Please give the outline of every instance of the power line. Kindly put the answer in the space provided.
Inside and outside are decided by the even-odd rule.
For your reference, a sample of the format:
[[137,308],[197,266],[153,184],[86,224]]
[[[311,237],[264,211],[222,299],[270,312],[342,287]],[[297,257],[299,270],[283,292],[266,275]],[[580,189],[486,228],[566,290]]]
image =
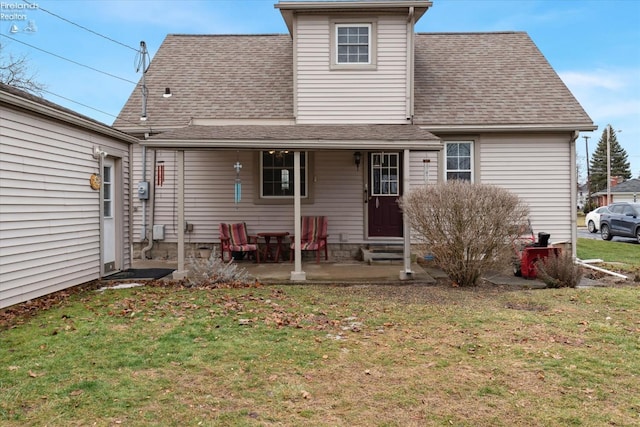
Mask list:
[[[115,118],[118,118],[118,116],[104,111],[80,102],[76,101],[72,99],[44,89],[41,89],[41,91],[60,98],[81,106],[95,111]],[[125,122],[139,126],[140,124],[129,121],[125,119],[122,120],[125,121]]]
[[61,56],[57,54],[53,53],[32,45],[14,38],[8,36],[4,34],[0,34],[0,36],[5,37],[11,40],[22,44],[45,53],[74,64],[108,76],[114,78],[130,83],[137,86],[137,82],[132,81],[128,79],[121,77],[115,75],[95,68],[78,62]]
[[[130,46],[106,36],[96,32],[88,28],[67,19],[48,10],[43,8],[39,5],[35,4],[40,12],[42,11],[75,26],[105,39],[122,46],[137,52],[138,49]],[[21,0],[25,3],[31,5],[35,5],[26,0]]]

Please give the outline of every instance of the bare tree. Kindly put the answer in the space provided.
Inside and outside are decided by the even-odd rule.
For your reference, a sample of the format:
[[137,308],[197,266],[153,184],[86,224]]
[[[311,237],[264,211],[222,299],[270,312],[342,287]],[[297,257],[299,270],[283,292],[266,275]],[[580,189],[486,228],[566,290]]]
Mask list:
[[0,82],[31,93],[41,96],[47,86],[37,81],[37,73],[30,69],[29,60],[27,55],[22,55],[16,56],[6,50],[6,46],[0,45]]

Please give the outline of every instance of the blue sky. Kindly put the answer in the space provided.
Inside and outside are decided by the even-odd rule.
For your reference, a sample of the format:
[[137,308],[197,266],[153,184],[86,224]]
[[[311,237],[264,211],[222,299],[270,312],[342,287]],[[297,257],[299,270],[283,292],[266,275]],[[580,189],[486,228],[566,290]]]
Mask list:
[[[47,85],[47,99],[108,124],[112,123],[141,76],[135,69],[136,50],[144,39],[152,58],[167,34],[247,34],[286,33],[287,29],[278,10],[274,9],[275,0],[219,0],[197,1],[113,0],[27,0],[37,8],[24,10],[24,0],[3,0],[0,23],[2,54],[27,55],[39,81]],[[577,142],[579,161],[583,164],[582,171],[586,175],[585,142],[583,135],[588,136],[589,152],[593,152],[607,124],[620,131],[616,137],[628,154],[634,178],[640,176],[640,0],[433,0],[433,4],[417,25],[417,32],[453,32],[524,31],[528,33],[599,128],[594,132],[582,134]],[[18,32],[10,33],[11,25],[16,25]],[[106,39],[90,32],[86,29],[110,38]],[[35,31],[26,31],[30,25]]]

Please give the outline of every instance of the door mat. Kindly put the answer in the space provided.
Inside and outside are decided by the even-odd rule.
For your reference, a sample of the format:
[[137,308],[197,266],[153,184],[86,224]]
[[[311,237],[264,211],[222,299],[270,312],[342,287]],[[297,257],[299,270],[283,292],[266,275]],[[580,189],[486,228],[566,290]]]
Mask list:
[[129,269],[124,271],[118,272],[108,276],[103,277],[104,280],[119,280],[142,279],[149,279],[149,280],[162,278],[172,273],[175,269],[157,268],[143,268],[141,269]]

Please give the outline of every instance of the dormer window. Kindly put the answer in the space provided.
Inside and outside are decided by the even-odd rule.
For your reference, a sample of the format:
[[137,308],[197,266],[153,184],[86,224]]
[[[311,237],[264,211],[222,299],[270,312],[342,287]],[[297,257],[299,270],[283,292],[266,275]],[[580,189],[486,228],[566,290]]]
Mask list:
[[337,49],[337,64],[370,64],[370,37],[371,25],[346,25],[336,25]]
[[376,64],[376,47],[375,43],[376,33],[376,27],[375,22],[366,22],[358,23],[336,20],[332,22],[333,29],[332,33],[331,50],[331,69],[352,68],[375,68]]

